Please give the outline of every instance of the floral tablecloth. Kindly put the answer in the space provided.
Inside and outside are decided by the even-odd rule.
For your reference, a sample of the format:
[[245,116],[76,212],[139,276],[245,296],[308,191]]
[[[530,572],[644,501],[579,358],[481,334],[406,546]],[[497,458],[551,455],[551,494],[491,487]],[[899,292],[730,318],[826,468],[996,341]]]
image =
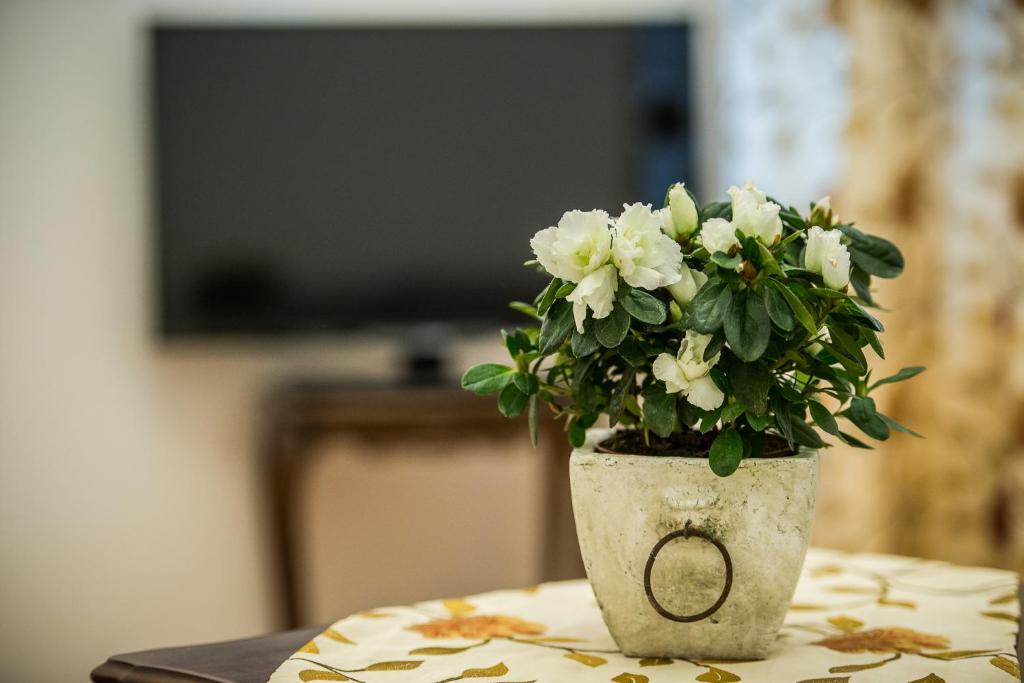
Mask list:
[[805,683],[865,683],[869,681],[1007,683],[1021,678],[1015,645],[1019,618],[1018,575],[1007,571],[967,567],[903,557],[810,550],[793,603],[771,656],[764,661],[737,661],[628,658],[618,653],[603,623],[588,582],[570,581],[405,606],[388,607],[356,614],[336,622],[281,665],[269,682],[348,681],[359,683],[449,683],[473,679],[486,683],[578,681],[582,682],[655,683],[667,681]]

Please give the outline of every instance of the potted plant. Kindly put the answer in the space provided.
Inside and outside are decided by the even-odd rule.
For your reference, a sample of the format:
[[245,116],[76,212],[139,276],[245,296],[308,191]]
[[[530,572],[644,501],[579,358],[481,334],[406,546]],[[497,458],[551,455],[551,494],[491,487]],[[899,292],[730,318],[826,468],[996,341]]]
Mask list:
[[[884,440],[894,431],[914,433],[878,411],[870,393],[880,386],[912,377],[924,369],[914,366],[873,382],[867,354],[884,355],[878,336],[884,327],[872,314],[871,277],[893,278],[903,270],[903,257],[893,244],[838,221],[826,198],[812,205],[809,215],[779,205],[751,184],[729,188],[730,200],[700,205],[680,182],[668,189],[664,209],[632,203],[613,219],[604,211],[570,211],[530,240],[536,260],[526,263],[551,279],[532,304],[511,304],[538,324],[502,333],[513,364],[481,364],[465,372],[461,385],[480,394],[498,394],[498,409],[509,418],[527,412],[531,438],[536,442],[539,405],[546,404],[564,422],[573,451],[570,468],[574,512],[583,560],[606,624],[623,652],[635,656],[744,659],[765,657],[784,619],[806,552],[816,497],[819,449],[826,447],[823,435],[858,448],[870,448],[861,437]],[[610,429],[593,428],[604,417]],[[863,433],[857,437],[840,419]]]

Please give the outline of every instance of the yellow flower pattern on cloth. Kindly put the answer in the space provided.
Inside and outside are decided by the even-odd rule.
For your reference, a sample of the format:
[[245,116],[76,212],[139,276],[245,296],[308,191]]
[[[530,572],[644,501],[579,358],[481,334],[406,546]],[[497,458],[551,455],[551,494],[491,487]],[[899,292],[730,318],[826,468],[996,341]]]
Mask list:
[[582,580],[552,583],[524,590],[503,590],[474,596],[368,611],[338,621],[280,665],[269,682],[350,681],[357,683],[449,683],[478,680],[482,683],[561,683],[565,682],[664,683],[681,681],[783,683],[868,683],[872,681],[1006,683],[1021,679],[1015,647],[1019,577],[1011,571],[967,567],[903,557],[844,553],[811,549],[791,609],[770,657],[763,661],[707,661],[661,658],[629,658],[618,652],[605,627],[589,584]]

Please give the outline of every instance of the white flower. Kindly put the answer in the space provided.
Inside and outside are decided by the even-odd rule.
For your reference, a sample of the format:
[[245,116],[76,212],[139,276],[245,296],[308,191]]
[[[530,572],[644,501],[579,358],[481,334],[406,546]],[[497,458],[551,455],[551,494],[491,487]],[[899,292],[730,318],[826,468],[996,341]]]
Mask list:
[[655,378],[665,383],[667,393],[682,393],[694,405],[705,410],[712,410],[720,406],[724,400],[724,394],[714,383],[709,374],[710,370],[718,361],[720,354],[716,354],[706,361],[702,358],[712,336],[688,330],[676,356],[665,353],[660,354],[655,360],[652,367]]
[[531,247],[541,265],[553,276],[576,283],[608,262],[611,250],[611,235],[608,215],[605,211],[595,210],[586,212],[575,210],[564,213],[557,225],[540,231],[530,240]]
[[711,254],[718,252],[728,253],[733,247],[740,245],[735,233],[736,228],[733,224],[721,218],[712,218],[704,222],[701,231],[701,242],[705,249]]
[[624,205],[624,211],[615,221],[613,230],[612,259],[624,281],[631,286],[648,290],[653,290],[679,281],[682,260],[680,247],[674,240],[662,233],[660,217],[653,212],[649,204],[636,203],[631,205]]
[[780,238],[782,233],[782,223],[779,214],[781,207],[777,204],[767,201],[765,194],[748,182],[743,188],[730,187],[728,191],[732,201],[732,219],[735,226],[742,234],[759,238],[765,245],[770,245]]
[[816,225],[808,229],[805,256],[805,266],[807,270],[822,274],[826,286],[839,290],[845,288],[849,282],[850,274],[850,256],[846,246],[841,244],[842,233],[838,230],[824,230]]
[[697,208],[692,198],[682,182],[672,185],[668,192],[668,206],[661,210],[662,228],[668,236],[675,240],[693,233],[698,228],[698,217]]
[[607,264],[587,275],[579,282],[574,290],[565,298],[573,304],[573,314],[577,330],[580,334],[584,334],[584,324],[588,307],[592,310],[594,319],[601,319],[607,317],[613,309],[618,282],[618,273],[613,265]]
[[668,286],[668,290],[676,302],[681,306],[687,306],[693,299],[699,290],[708,281],[708,276],[701,271],[691,269],[683,263],[681,270],[681,278],[678,282]]
[[662,381],[666,384],[666,389],[667,393],[678,393],[688,391],[690,384],[690,380],[688,380],[674,357],[667,353],[661,353],[653,362],[652,367],[655,378]]

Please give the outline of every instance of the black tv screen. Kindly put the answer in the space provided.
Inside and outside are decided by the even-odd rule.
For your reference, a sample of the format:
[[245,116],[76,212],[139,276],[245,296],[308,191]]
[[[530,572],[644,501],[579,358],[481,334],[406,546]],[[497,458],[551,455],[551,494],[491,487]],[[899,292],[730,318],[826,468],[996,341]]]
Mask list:
[[652,26],[353,27],[349,28],[163,26],[153,30],[160,324],[164,334],[267,333],[340,330],[434,322],[476,327],[517,319],[506,302],[529,299],[545,282],[521,263],[530,258],[528,239],[570,208],[618,210],[627,201],[661,202],[666,185],[679,178],[694,183],[694,143],[690,134],[691,82],[688,30],[683,24]]

